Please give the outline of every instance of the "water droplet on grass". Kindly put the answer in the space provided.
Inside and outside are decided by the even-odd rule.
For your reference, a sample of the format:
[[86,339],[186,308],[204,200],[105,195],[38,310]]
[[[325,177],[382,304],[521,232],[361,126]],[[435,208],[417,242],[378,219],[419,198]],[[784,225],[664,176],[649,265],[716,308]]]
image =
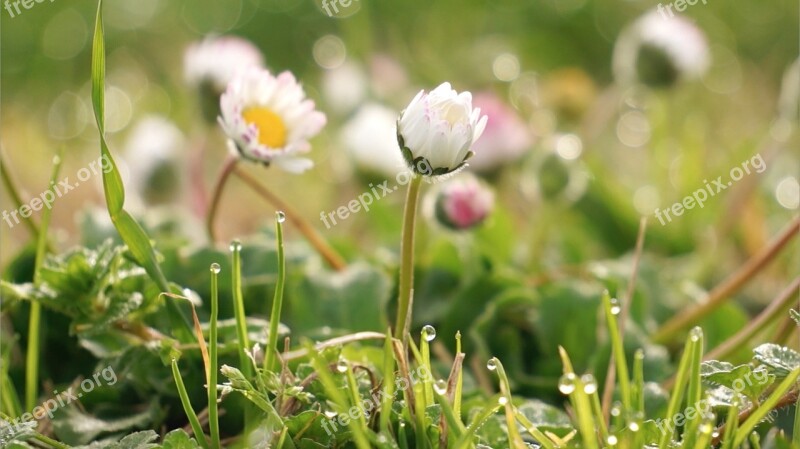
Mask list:
[[586,394],[594,394],[598,388],[597,383],[593,375],[587,374],[581,377],[581,381],[584,385],[583,389]]
[[217,263],[212,263],[210,267],[210,271],[215,274],[216,274],[220,273],[221,269],[220,265]]
[[497,366],[497,362],[495,358],[491,358],[487,363],[487,370],[488,368],[491,372],[492,371],[496,370]]
[[338,372],[343,373],[347,371],[348,367],[346,360],[342,359],[340,359],[337,364],[336,368]]
[[559,381],[558,388],[561,393],[568,395],[575,391],[575,387],[577,376],[573,373],[567,373],[562,376]]
[[442,395],[446,394],[447,390],[447,382],[441,379],[437,381],[436,381],[434,385],[434,389],[438,394]]
[[276,219],[278,223],[282,223],[285,222],[286,218],[285,213],[282,211],[277,211],[276,214]]
[[433,326],[429,325],[425,325],[422,329],[421,334],[424,339],[428,342],[433,341],[436,337],[436,330]]

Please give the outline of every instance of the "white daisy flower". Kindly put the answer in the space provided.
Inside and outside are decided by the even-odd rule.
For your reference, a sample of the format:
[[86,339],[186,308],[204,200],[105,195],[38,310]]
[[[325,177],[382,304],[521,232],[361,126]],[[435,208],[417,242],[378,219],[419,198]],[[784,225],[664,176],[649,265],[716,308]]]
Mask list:
[[472,96],[470,92],[457,93],[446,81],[428,94],[421,90],[399,117],[397,128],[397,137],[403,156],[411,169],[422,175],[435,176],[446,174],[461,168],[472,154],[470,150],[473,144],[482,134],[487,122],[487,117],[481,114],[481,109],[472,107]]
[[253,67],[264,67],[264,59],[259,49],[249,41],[235,36],[222,36],[220,37],[208,37],[201,41],[193,44],[186,50],[184,57],[184,66],[185,78],[188,84],[194,87],[209,86],[219,94],[225,90],[228,84],[238,72]]
[[615,46],[613,58],[614,73],[620,83],[627,84],[637,80],[646,84],[660,86],[670,85],[680,79],[698,79],[706,72],[710,64],[709,47],[704,33],[692,22],[680,16],[666,17],[653,10],[638,19],[626,30],[621,34]]
[[239,74],[230,84],[220,100],[221,114],[219,121],[229,138],[229,145],[232,151],[239,154],[243,158],[268,164],[273,163],[288,171],[298,173],[313,167],[313,161],[297,156],[310,150],[309,139],[319,133],[326,122],[326,116],[315,108],[315,103],[307,98],[303,89],[290,72],[284,72],[275,77],[266,70],[260,69],[250,69]]

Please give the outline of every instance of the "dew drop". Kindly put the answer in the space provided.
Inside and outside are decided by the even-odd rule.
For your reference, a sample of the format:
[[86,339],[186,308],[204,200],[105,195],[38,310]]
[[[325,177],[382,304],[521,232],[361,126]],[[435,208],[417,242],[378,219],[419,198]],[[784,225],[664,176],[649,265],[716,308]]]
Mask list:
[[699,431],[704,434],[711,434],[714,429],[714,426],[709,422],[703,422],[699,427]]
[[640,429],[640,427],[638,423],[636,422],[631,422],[628,426],[629,430],[633,432],[638,432]]
[[210,271],[215,274],[216,274],[220,273],[221,269],[220,265],[217,263],[212,263],[210,267]]
[[425,325],[422,329],[421,334],[425,341],[429,342],[435,339],[436,337],[436,330],[433,326],[429,325]]
[[696,342],[700,340],[703,336],[703,332],[701,328],[699,327],[694,327],[690,332],[690,338],[692,342]]
[[447,390],[447,383],[445,380],[439,379],[441,380],[436,381],[434,385],[434,389],[438,394],[442,395],[446,394]]
[[382,434],[377,437],[377,441],[382,444],[384,444],[388,442],[388,440],[386,436]]
[[337,364],[336,368],[338,372],[343,373],[347,371],[348,367],[346,360],[342,359],[340,359]]
[[232,252],[236,252],[241,251],[242,247],[242,246],[241,242],[237,239],[238,240],[233,240],[230,245],[230,249]]
[[621,408],[620,404],[616,403],[612,408],[610,412],[612,416],[617,417],[619,417],[621,414]]
[[501,405],[506,405],[508,402],[508,398],[505,396],[500,396],[498,399],[498,403]]
[[282,211],[277,211],[276,214],[276,219],[278,223],[282,223],[285,222],[286,218],[285,213]]
[[577,376],[573,373],[567,373],[562,376],[559,381],[558,388],[561,393],[568,395],[574,392],[576,387],[575,387]]
[[608,445],[613,446],[615,446],[618,442],[617,436],[611,435],[607,438],[607,441]]
[[55,166],[56,165],[61,163],[61,157],[57,156],[59,155],[54,155],[56,156],[53,156],[52,162]]
[[586,394],[593,394],[597,392],[598,386],[594,376],[590,374],[587,374],[581,377],[581,381],[584,385],[583,389]]
[[335,418],[337,415],[338,414],[332,411],[325,411],[324,413],[327,418]]
[[613,315],[617,315],[621,312],[621,308],[620,301],[616,298],[611,298],[610,302],[611,308],[610,306],[610,310]]
[[492,371],[496,370],[497,366],[497,360],[494,358],[490,359],[489,359],[487,363],[487,370],[488,368],[491,372]]
[[714,438],[718,438],[720,435],[720,434],[717,430],[713,431],[711,435],[713,439]]

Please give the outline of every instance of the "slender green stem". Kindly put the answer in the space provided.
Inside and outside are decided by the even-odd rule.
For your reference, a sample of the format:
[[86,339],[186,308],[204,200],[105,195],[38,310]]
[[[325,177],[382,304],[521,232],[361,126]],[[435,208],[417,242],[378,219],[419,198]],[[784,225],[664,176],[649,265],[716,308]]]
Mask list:
[[209,327],[209,371],[207,391],[208,393],[208,403],[209,429],[212,442],[213,448],[217,449],[221,447],[220,440],[217,399],[218,395],[217,389],[218,369],[218,295],[218,283],[219,265],[213,264],[211,268],[211,311]]
[[278,263],[278,273],[270,318],[269,327],[268,343],[265,349],[264,370],[270,370],[274,368],[276,353],[278,351],[277,344],[283,297],[285,281],[285,261],[283,235],[283,225],[284,217],[283,212],[276,212],[277,217],[276,224],[276,232]]
[[216,241],[216,235],[214,229],[214,224],[219,205],[225,185],[233,172],[239,159],[233,155],[229,155],[225,161],[213,189],[212,197],[206,218],[206,229],[208,237],[212,244]]
[[658,445],[659,449],[667,449],[673,437],[674,429],[669,424],[680,409],[683,399],[686,386],[692,369],[691,365],[694,348],[696,341],[691,335],[687,340],[678,368],[675,382],[668,406],[665,418],[666,426],[666,431],[663,432]]
[[413,302],[414,240],[416,216],[422,177],[415,174],[412,178],[408,189],[405,206],[403,224],[401,248],[401,262],[399,278],[399,288],[398,305],[395,330],[395,337],[405,341],[409,332]]
[[798,395],[798,398],[795,404],[795,413],[793,426],[792,441],[794,447],[800,447],[800,395]]
[[[35,301],[31,303],[28,331],[28,341],[26,355],[26,367],[25,402],[27,410],[32,410],[36,405],[38,389],[40,333],[41,321],[41,304]],[[38,286],[41,282],[41,270],[47,250],[47,236],[51,215],[51,207],[45,207],[42,213],[41,229],[38,236],[33,283]],[[54,157],[50,181],[54,185],[60,171],[62,160],[60,151],[58,155]]]
[[231,244],[232,258],[232,292],[237,330],[237,335],[239,343],[238,348],[240,364],[241,369],[246,378],[250,379],[252,376],[253,368],[247,355],[246,351],[250,349],[250,344],[247,332],[246,312],[245,310],[242,289],[241,256],[241,244],[238,240],[234,240]]
[[205,449],[210,449],[208,443],[202,430],[202,427],[196,414],[192,406],[187,392],[180,372],[178,366],[177,359],[173,358],[171,363],[172,373],[178,392],[182,406],[191,426],[193,432],[199,444]]
[[612,306],[610,294],[606,291],[603,296],[603,302],[607,323],[609,335],[611,340],[613,356],[616,366],[617,376],[620,388],[623,406],[626,412],[630,412],[632,408],[630,380],[624,349],[623,339],[617,319],[617,312],[614,311],[614,307],[619,308],[618,306]]
[[[7,168],[7,163],[3,156],[3,152],[0,152],[0,176],[2,179],[3,185],[17,211],[23,204],[19,192],[13,181]],[[23,223],[29,230],[34,238],[39,239],[40,232],[31,215],[27,217],[23,216]]]

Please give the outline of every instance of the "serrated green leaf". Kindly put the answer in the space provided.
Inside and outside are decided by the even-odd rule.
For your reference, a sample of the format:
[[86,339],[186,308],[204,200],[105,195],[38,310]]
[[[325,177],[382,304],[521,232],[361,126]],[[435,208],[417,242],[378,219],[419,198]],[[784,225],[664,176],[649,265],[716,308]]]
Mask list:
[[754,358],[765,365],[778,377],[786,377],[792,371],[800,365],[800,354],[789,348],[771,343],[767,343],[761,345],[754,349]]
[[186,432],[181,429],[177,429],[167,434],[164,439],[161,449],[198,449],[200,447],[196,440],[190,437]]

